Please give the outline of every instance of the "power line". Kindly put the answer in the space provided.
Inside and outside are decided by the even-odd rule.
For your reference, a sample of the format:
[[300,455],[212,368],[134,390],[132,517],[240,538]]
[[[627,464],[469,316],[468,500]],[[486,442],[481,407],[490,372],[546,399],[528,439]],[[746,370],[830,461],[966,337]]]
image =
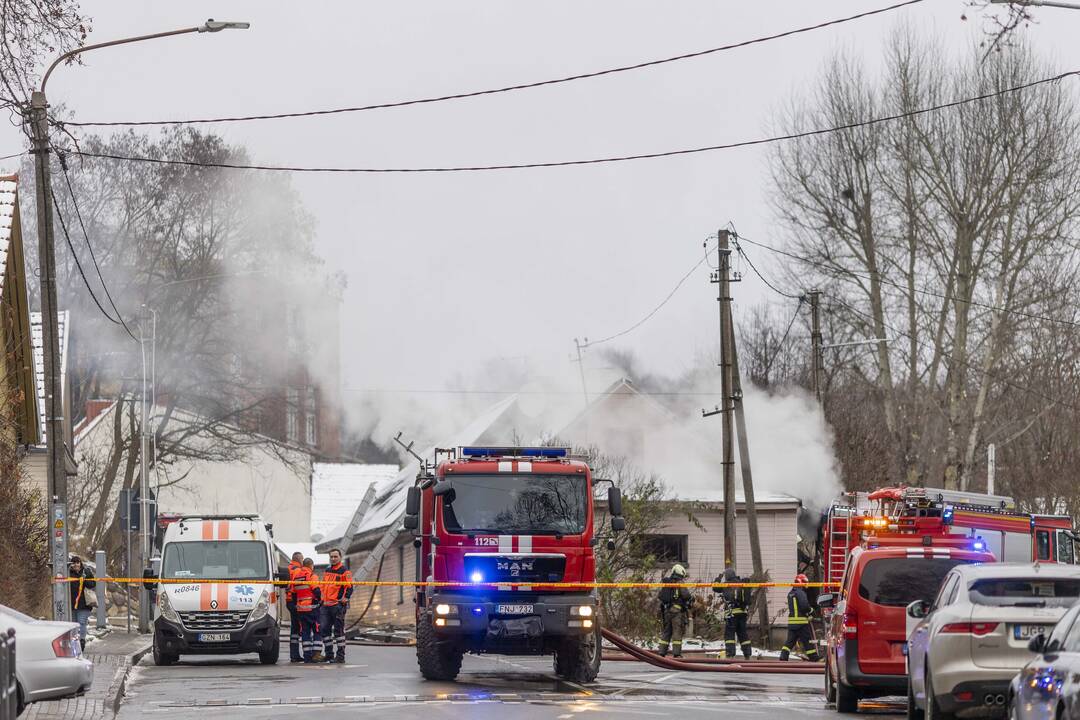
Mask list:
[[824,128],[748,140],[701,147],[597,158],[512,164],[398,168],[382,167],[281,166],[224,162],[212,162],[120,155],[113,153],[92,152],[76,149],[66,152],[84,157],[179,166],[306,173],[377,174],[476,172],[594,165],[663,158],[771,144],[784,141],[802,139],[870,126],[931,113],[989,99],[1041,85],[1056,82],[1074,75],[1080,75],[1080,70],[1074,70],[1053,76],[974,96],[915,110]]
[[[980,302],[975,300],[968,300],[922,288],[914,288],[914,292],[950,302],[957,302],[1005,314],[1017,315],[1027,319],[1038,320],[1075,327],[1080,327],[1080,323],[1069,320],[1049,317],[1016,309],[1012,309]],[[870,275],[853,271],[839,266],[830,266],[822,262],[740,236],[740,240],[782,256],[787,257],[811,266],[828,270],[839,271],[841,274],[838,279],[850,282],[851,278],[872,279]],[[879,273],[877,277],[877,282],[908,292],[909,288],[899,283],[890,280]]]
[[59,207],[55,193],[50,189],[54,208],[56,213],[79,274],[92,300],[104,317],[114,324],[121,325],[130,337],[138,343],[138,339],[133,335],[123,320],[112,317],[103,306],[92,289],[89,283],[71,239],[66,223]]
[[787,340],[791,330],[800,313],[804,298],[797,296],[798,304],[776,349],[772,356],[768,361],[764,370],[764,375],[767,378],[775,361],[782,350]]
[[109,302],[119,322],[133,339],[135,337],[123,318],[122,314],[116,304],[103,277],[100,267],[79,208],[78,202],[74,192],[72,182],[68,170],[65,156],[63,152],[57,152],[58,158],[74,208],[76,216],[80,226],[98,278]]
[[490,89],[417,99],[413,99],[361,106],[271,114],[208,118],[138,121],[85,122],[65,121],[60,124],[73,126],[90,127],[168,125],[202,124],[283,119],[352,113],[450,101],[537,88],[642,69],[732,50],[830,27],[918,4],[924,0],[907,0],[889,6],[786,31],[726,45],[679,55],[563,77]]
[[2,161],[17,158],[27,153],[23,151],[21,152],[12,154],[0,157],[0,161]]
[[756,276],[769,288],[774,292],[788,299],[800,300],[800,306],[802,301],[802,296],[783,291],[778,288],[766,278],[757,268],[749,257],[745,252],[739,243],[739,236],[732,226],[733,242],[738,253],[747,263]]
[[708,250],[706,247],[706,251],[701,260],[694,264],[686,274],[678,281],[674,287],[662,301],[650,312],[631,326],[624,330],[604,338],[582,344],[582,349],[596,345],[602,344],[626,335],[640,327],[655,315],[661,309],[668,303],[685,282],[702,264],[706,262],[708,255]]

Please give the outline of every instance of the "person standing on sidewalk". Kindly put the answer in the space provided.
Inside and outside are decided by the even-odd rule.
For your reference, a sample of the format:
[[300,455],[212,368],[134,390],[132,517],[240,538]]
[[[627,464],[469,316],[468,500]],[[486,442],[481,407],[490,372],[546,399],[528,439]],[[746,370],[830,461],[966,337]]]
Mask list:
[[288,568],[290,582],[285,593],[286,601],[286,606],[290,616],[290,638],[289,642],[290,654],[290,662],[295,663],[302,662],[303,658],[301,654],[301,635],[300,618],[297,610],[294,586],[298,572],[303,568],[303,554],[299,552],[293,552]]
[[83,565],[82,559],[77,555],[71,555],[69,562],[68,574],[70,578],[78,578],[69,582],[69,587],[72,609],[79,625],[81,650],[85,650],[88,621],[97,603],[95,588],[96,588],[96,580],[93,571]]
[[320,662],[324,660],[323,654],[317,650],[319,633],[318,628],[319,610],[321,603],[321,592],[319,586],[318,579],[313,570],[314,564],[311,558],[305,558],[303,566],[296,575],[294,589],[296,606],[299,617],[301,632],[301,642],[303,662],[307,663]]
[[323,644],[327,662],[345,663],[345,617],[353,589],[351,572],[342,562],[342,552],[335,547],[329,552],[330,566],[322,576],[322,591],[323,601],[320,624]]

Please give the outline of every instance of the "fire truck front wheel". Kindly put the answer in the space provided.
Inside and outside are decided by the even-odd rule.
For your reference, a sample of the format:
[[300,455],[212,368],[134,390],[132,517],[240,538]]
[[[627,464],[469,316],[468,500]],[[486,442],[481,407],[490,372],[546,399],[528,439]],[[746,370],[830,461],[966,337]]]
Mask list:
[[583,636],[565,638],[555,651],[554,668],[556,675],[573,682],[582,683],[592,683],[596,678],[600,670],[602,644],[598,626],[593,632]]
[[464,652],[461,646],[454,641],[439,638],[435,633],[430,614],[424,614],[419,618],[416,637],[416,645],[417,659],[421,674],[426,680],[450,681],[455,679],[460,671]]

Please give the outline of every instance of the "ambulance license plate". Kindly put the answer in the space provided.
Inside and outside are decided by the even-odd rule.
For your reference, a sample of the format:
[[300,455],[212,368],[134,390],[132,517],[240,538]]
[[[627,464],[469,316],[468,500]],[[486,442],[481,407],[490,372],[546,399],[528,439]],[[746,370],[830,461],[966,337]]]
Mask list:
[[231,639],[231,633],[200,633],[198,636],[198,642],[229,642]]
[[1044,625],[1022,625],[1018,624],[1013,626],[1014,638],[1018,640],[1029,640],[1037,635],[1042,634],[1047,635],[1051,629]]
[[534,605],[530,604],[500,604],[496,606],[496,613],[502,615],[528,615],[534,613]]

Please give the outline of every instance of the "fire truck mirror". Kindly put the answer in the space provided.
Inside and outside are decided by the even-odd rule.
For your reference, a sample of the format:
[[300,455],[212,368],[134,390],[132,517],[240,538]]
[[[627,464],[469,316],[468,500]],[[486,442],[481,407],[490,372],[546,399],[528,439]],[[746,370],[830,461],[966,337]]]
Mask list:
[[608,505],[609,511],[614,518],[620,518],[623,514],[621,492],[619,488],[612,486],[608,491]]
[[620,532],[624,530],[626,526],[625,519],[621,517],[612,517],[610,523],[611,521],[611,530],[614,532]]
[[444,498],[444,502],[452,502],[454,498],[454,491],[453,482],[450,480],[446,480],[436,483],[433,492],[435,496],[440,496]]
[[414,517],[419,515],[421,498],[421,491],[419,487],[413,486],[408,489],[405,512],[406,516],[412,516]]
[[817,605],[821,608],[832,608],[835,604],[835,596],[829,592],[824,594],[820,594],[817,599]]
[[614,540],[608,539],[606,545],[607,549],[609,552],[613,552],[616,548],[616,544],[615,544]]
[[419,525],[419,518],[415,515],[405,515],[403,519],[403,525],[404,529],[412,531],[418,529]]

